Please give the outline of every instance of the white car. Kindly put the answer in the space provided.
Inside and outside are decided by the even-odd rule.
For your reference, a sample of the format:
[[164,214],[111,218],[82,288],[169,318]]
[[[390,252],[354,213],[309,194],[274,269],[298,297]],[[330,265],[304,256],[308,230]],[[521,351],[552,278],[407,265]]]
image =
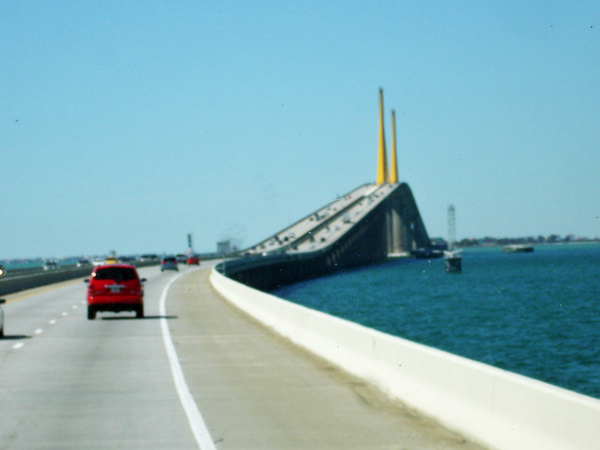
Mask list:
[[[0,306],[0,337],[3,337],[4,335],[4,314],[2,309]],[[4,299],[0,299],[0,304],[2,304],[6,302],[6,300]]]
[[43,270],[47,271],[50,270],[54,270],[58,269],[58,265],[56,262],[50,261],[51,262],[46,262],[43,266]]

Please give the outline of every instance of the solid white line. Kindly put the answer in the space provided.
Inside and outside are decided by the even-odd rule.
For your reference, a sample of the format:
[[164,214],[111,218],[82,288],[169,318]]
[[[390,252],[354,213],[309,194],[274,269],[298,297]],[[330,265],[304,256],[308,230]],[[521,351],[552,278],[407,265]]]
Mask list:
[[22,343],[18,343],[14,345],[13,344],[13,349],[17,349],[22,347],[26,344]]
[[166,311],[165,304],[168,291],[172,284],[180,277],[185,274],[182,273],[171,280],[165,287],[161,296],[159,310],[162,333],[174,380],[175,386],[189,423],[200,450],[216,450],[216,448],[201,414],[190,392],[187,384],[172,341],[166,317]]

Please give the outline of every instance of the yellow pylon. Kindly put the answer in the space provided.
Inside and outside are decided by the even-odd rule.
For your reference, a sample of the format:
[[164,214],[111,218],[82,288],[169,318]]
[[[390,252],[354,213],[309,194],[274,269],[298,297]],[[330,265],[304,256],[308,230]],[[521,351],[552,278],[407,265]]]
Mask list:
[[381,88],[379,91],[379,115],[380,119],[379,128],[378,156],[377,181],[378,185],[388,182],[389,178],[388,174],[386,150],[384,130],[383,102],[383,92]]
[[390,176],[389,183],[397,183],[398,181],[397,161],[396,146],[396,140],[395,117],[395,112],[396,111],[392,110],[392,140],[390,168]]

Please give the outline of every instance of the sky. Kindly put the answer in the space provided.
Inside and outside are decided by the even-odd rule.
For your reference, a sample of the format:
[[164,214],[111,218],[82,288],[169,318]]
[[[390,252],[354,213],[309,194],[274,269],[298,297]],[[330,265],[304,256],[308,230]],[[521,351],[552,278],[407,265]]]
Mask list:
[[600,237],[600,6],[597,1],[421,1],[312,1],[288,2],[260,1],[108,1],[0,2],[0,259],[104,254],[177,253],[187,249],[187,233],[192,233],[197,252],[215,251],[218,240],[233,239],[246,248],[364,183],[376,181],[379,87],[384,91],[386,137],[390,146],[392,108],[396,113],[399,177],[410,185],[430,236],[447,236],[447,207],[455,205],[457,237],[564,235]]

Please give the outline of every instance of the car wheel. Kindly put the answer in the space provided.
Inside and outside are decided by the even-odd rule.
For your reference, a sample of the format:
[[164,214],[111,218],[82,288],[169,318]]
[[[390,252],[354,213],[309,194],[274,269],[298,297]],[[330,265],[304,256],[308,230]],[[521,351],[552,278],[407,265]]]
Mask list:
[[88,306],[88,309],[87,314],[88,320],[94,320],[96,317],[96,312],[94,308],[90,306]]
[[144,316],[144,307],[143,305],[139,307],[138,307],[136,311],[136,318],[143,318]]
[[3,326],[0,330],[0,338],[4,337],[4,331]]

